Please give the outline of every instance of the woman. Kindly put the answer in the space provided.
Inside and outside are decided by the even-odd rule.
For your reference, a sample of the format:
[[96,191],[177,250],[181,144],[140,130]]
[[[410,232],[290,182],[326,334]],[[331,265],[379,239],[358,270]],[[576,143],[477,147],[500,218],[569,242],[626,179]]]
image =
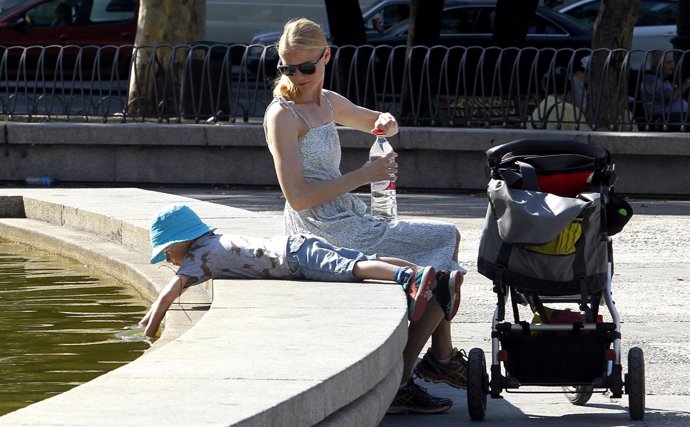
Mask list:
[[[341,152],[336,123],[367,132],[381,128],[386,136],[393,136],[400,130],[392,114],[374,111],[355,105],[337,93],[323,89],[325,68],[332,55],[321,28],[307,18],[287,22],[278,44],[280,77],[274,90],[274,101],[268,106],[264,121],[266,138],[273,157],[278,179],[286,201],[284,220],[285,234],[308,233],[322,237],[333,244],[383,256],[407,259],[418,265],[434,265],[438,270],[437,281],[450,281],[458,286],[463,282],[458,259],[459,232],[452,224],[428,221],[399,221],[392,223],[377,220],[366,214],[367,205],[349,192],[375,181],[394,179],[397,172],[396,153],[391,153],[344,175],[339,170]],[[452,401],[431,396],[411,381],[411,373],[418,355],[424,347],[427,335],[432,334],[432,346],[416,368],[417,374],[428,380],[447,383],[455,387],[466,387],[464,353],[453,348],[450,333],[450,322],[444,319],[437,322],[421,321],[411,323],[404,355],[405,363],[401,388],[391,408],[390,412],[442,412],[450,408]]]

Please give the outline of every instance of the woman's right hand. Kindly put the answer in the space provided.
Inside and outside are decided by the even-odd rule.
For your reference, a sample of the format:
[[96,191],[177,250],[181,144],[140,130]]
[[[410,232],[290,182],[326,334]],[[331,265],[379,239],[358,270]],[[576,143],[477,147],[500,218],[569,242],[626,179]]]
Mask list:
[[397,171],[398,165],[395,159],[398,155],[396,152],[391,152],[373,161],[367,162],[361,169],[366,172],[365,176],[368,183],[386,180],[395,181],[397,178]]

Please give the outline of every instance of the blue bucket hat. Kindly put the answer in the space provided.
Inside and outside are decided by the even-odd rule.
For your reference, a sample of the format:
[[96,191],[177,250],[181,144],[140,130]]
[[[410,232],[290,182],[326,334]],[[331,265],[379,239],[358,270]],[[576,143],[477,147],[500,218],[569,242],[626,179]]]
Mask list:
[[187,205],[175,204],[166,207],[160,210],[157,215],[150,228],[150,237],[152,249],[152,256],[149,263],[154,264],[165,260],[165,256],[162,252],[169,246],[175,243],[194,240],[203,235],[216,229],[203,223],[197,214]]

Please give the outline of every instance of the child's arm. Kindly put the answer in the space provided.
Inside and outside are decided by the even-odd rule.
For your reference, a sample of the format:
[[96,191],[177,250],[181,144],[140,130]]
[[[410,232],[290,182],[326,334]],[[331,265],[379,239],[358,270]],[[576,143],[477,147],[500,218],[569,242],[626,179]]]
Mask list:
[[157,299],[152,305],[149,311],[138,324],[145,327],[145,335],[149,337],[155,337],[161,323],[167,311],[174,301],[177,298],[187,289],[185,286],[189,279],[188,277],[175,275],[160,293]]

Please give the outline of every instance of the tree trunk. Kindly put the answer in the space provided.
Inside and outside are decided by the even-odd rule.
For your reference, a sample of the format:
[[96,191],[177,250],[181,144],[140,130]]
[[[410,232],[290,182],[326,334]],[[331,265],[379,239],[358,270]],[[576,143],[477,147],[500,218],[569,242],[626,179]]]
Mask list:
[[361,9],[358,0],[324,0],[329,24],[331,43],[337,46],[350,45],[363,45],[366,41],[366,37]]
[[342,49],[341,46],[359,46],[366,43],[366,34],[361,9],[358,0],[324,0],[328,19],[330,34],[330,44],[337,46],[331,51],[334,55],[332,63],[329,89],[335,90],[357,104],[373,108],[375,104],[375,98],[371,88],[367,88],[367,66],[369,62],[369,50],[356,49],[351,47]]
[[444,0],[411,0],[408,37],[407,46],[424,45],[429,47],[439,43],[439,39],[441,18],[444,4]]
[[[674,49],[685,51],[690,50],[690,0],[679,0],[678,3],[677,28],[677,36],[671,39]],[[681,80],[690,75],[690,57],[686,54],[682,54],[679,60],[682,75],[680,76]]]
[[602,0],[599,14],[594,24],[593,43],[593,53],[590,64],[591,69],[589,73],[588,82],[587,116],[594,129],[615,130],[620,128],[620,124],[629,123],[628,92],[628,67],[623,68],[626,55],[632,44],[632,35],[640,0]]
[[496,11],[494,25],[493,41],[498,46],[503,47],[522,46],[535,13],[539,0],[498,0],[496,6]]
[[677,36],[671,40],[674,47],[674,49],[683,50],[690,50],[690,0],[679,0],[678,3],[677,28]]
[[[429,98],[430,91],[429,84],[437,83],[438,79],[429,79],[424,73],[424,65],[426,49],[415,49],[414,46],[433,46],[439,44],[441,20],[445,0],[411,0],[410,9],[409,26],[407,43],[406,64],[403,71],[403,78],[401,90],[400,113],[399,119],[403,125],[428,125],[428,123],[421,123],[416,118],[425,115],[430,111]],[[431,66],[429,72],[434,69]]]
[[155,47],[159,45],[176,45],[185,44],[201,39],[205,31],[205,0],[141,0],[138,18],[138,28],[135,41],[135,49],[130,80],[128,108],[127,114],[131,116],[144,115],[174,111],[175,106],[166,104],[175,97],[165,96],[173,93],[182,94],[182,85],[183,65],[188,54],[189,49],[174,49],[167,47]]

